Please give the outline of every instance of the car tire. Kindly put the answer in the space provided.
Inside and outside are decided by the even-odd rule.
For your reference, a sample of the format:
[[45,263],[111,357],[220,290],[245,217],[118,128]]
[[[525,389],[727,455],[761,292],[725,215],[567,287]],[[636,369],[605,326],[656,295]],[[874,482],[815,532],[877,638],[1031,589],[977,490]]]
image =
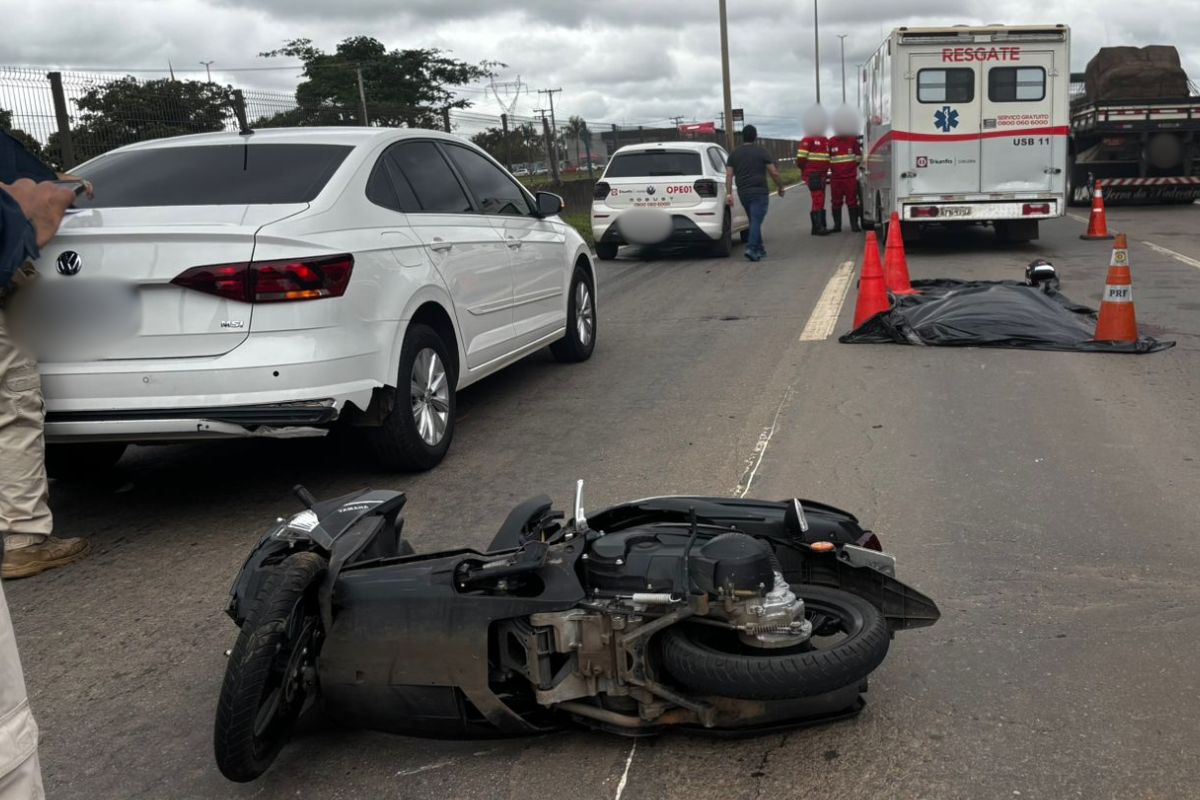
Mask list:
[[366,442],[379,466],[391,471],[426,471],[441,462],[449,448],[455,428],[456,399],[455,390],[457,378],[448,346],[435,330],[423,324],[414,324],[409,328],[402,347],[396,388],[392,390],[392,408],[379,427],[366,429]]
[[92,479],[111,470],[121,458],[127,447],[127,442],[97,442],[95,443],[54,443],[46,445],[45,458],[46,469],[48,477],[66,481]]
[[606,261],[615,259],[617,255],[619,247],[617,244],[609,242],[600,242],[595,244],[595,248],[597,256],[600,260]]
[[723,223],[723,227],[721,237],[712,244],[712,256],[719,258],[726,258],[731,255],[733,246],[732,239],[732,228],[731,217],[728,211],[725,212]]
[[594,285],[587,272],[583,267],[576,266],[573,273],[569,294],[566,333],[564,337],[550,345],[551,354],[559,361],[566,363],[582,362],[590,358],[595,346],[597,329],[597,318]]

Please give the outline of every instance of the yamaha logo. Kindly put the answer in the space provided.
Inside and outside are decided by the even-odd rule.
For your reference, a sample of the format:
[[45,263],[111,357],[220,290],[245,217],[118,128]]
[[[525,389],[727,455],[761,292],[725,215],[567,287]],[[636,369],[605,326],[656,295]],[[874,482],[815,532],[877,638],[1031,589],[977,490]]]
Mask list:
[[656,190],[654,186],[648,186],[645,192],[649,195],[654,195]]
[[57,272],[65,276],[73,276],[79,273],[82,266],[82,262],[80,257],[75,251],[64,251],[58,257],[56,261]]

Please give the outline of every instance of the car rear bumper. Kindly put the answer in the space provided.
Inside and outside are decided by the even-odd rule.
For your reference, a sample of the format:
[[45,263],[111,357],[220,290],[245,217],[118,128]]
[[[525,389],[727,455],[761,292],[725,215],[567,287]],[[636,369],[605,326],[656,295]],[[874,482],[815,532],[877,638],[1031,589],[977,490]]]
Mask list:
[[303,402],[266,405],[205,408],[75,412],[47,412],[46,423],[46,440],[54,442],[122,441],[173,441],[216,438],[297,438],[325,435],[328,425],[337,419],[339,412],[331,398]]
[[390,342],[395,333],[395,322],[376,331],[328,329],[299,332],[251,334],[240,347],[217,357],[42,364],[41,372],[47,411],[46,441],[119,440],[128,441],[263,436],[321,435],[342,413],[348,403],[366,410],[376,389],[393,380],[386,367],[390,357],[383,342]]
[[[678,244],[696,242],[711,242],[719,239],[723,231],[723,215],[715,216],[710,221],[705,217],[696,218],[680,214],[671,215],[672,229],[667,239],[663,240],[662,244]],[[593,233],[595,241],[607,243],[626,244],[615,220],[604,228],[593,223]]]

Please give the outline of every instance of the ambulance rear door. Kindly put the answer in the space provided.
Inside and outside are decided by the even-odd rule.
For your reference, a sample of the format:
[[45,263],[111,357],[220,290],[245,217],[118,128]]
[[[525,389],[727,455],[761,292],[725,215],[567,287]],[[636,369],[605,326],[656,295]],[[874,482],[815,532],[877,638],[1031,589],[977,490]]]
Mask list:
[[945,195],[976,194],[980,192],[981,127],[980,64],[945,61],[940,52],[910,53],[908,66],[909,96],[909,130],[897,133],[896,166],[908,180],[902,180],[899,195]]
[[1021,47],[1011,62],[985,64],[982,85],[982,153],[981,192],[1048,192],[1052,190],[1055,175],[1061,175],[1065,154],[1067,131],[1066,126],[1054,127],[1055,117],[1053,82],[1058,68],[1067,69],[1067,65],[1055,64],[1055,50]]

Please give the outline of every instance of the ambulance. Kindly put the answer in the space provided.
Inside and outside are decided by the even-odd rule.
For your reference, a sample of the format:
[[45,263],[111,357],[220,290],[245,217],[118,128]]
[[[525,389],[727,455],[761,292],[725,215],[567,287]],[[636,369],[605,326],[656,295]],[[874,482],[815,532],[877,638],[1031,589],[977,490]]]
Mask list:
[[864,164],[860,174],[863,217],[868,224],[885,225],[893,212],[898,212],[906,238],[914,238],[925,224],[989,223],[1003,241],[1027,241],[1037,238],[1039,221],[1063,216],[1066,205],[1070,104],[1069,30],[1065,25],[1025,26],[897,27],[863,66],[860,76],[864,137]]

